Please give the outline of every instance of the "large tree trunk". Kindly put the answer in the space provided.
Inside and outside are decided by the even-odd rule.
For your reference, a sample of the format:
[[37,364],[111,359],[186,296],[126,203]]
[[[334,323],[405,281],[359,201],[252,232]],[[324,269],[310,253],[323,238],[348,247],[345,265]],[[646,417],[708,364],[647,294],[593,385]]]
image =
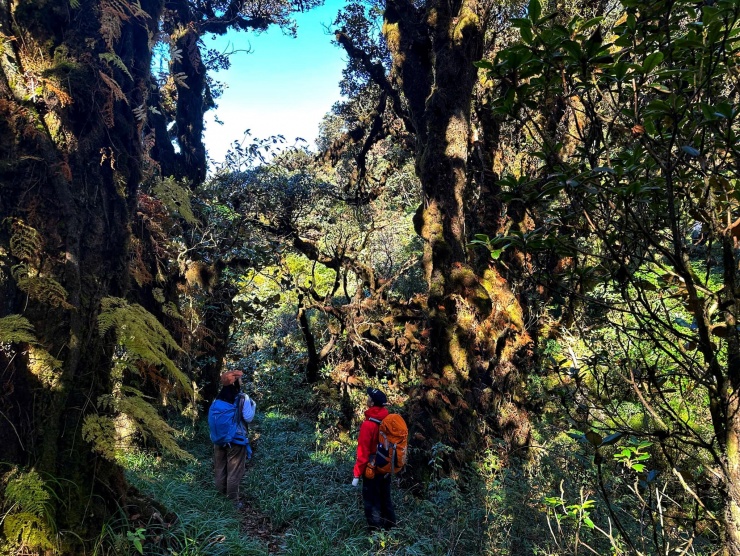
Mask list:
[[516,358],[526,351],[529,340],[524,328],[519,304],[508,288],[504,279],[491,268],[476,273],[469,263],[465,225],[472,94],[477,75],[474,63],[482,57],[485,26],[490,7],[488,3],[472,0],[449,3],[431,1],[423,11],[408,2],[388,0],[385,17],[384,31],[393,61],[393,80],[399,84],[406,98],[417,141],[416,163],[423,190],[423,201],[415,218],[416,230],[425,241],[423,263],[429,290],[428,306],[430,318],[429,362],[423,384],[413,395],[412,420],[417,439],[440,440],[455,447],[457,460],[467,460],[480,445],[484,420],[492,425],[511,442],[521,445],[528,440],[529,422],[516,394],[521,390]]
[[128,268],[129,227],[141,173],[142,152],[139,125],[131,109],[144,104],[151,61],[147,33],[155,31],[162,5],[158,0],[142,0],[141,5],[146,14],[132,12],[118,21],[120,33],[110,30],[115,10],[104,2],[82,0],[76,9],[66,0],[42,0],[9,3],[0,1],[0,32],[15,39],[5,43],[0,81],[0,220],[6,224],[0,237],[0,290],[4,294],[0,317],[21,314],[32,323],[37,342],[14,342],[12,351],[3,351],[0,359],[5,385],[0,403],[6,423],[1,427],[2,461],[39,470],[51,481],[65,510],[54,513],[57,531],[75,531],[75,539],[60,536],[61,552],[74,553],[73,545],[81,538],[92,539],[100,532],[100,522],[113,513],[126,488],[119,467],[94,455],[89,444],[80,437],[84,416],[97,411],[97,397],[111,392],[111,354],[97,331],[96,319],[103,296],[122,296],[129,289]]

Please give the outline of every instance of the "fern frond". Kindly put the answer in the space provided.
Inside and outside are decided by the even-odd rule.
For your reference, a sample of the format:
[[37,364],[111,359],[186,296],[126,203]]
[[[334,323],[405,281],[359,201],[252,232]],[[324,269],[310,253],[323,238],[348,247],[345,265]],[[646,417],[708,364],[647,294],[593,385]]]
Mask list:
[[179,311],[177,306],[171,301],[162,306],[162,310],[164,314],[165,314],[174,320],[184,321],[184,318]]
[[183,72],[172,73],[172,77],[175,83],[179,86],[189,89],[189,87],[186,82],[187,76],[187,74]]
[[[122,71],[132,80],[134,80],[128,69],[123,61],[118,55],[112,52],[99,53],[99,58],[109,64],[113,64],[114,66],[118,68]],[[101,76],[104,75],[101,71]],[[122,92],[120,93],[125,97]],[[107,83],[109,82],[104,79]],[[117,88],[120,90],[120,87]]]
[[116,426],[112,417],[90,414],[85,417],[82,428],[82,436],[84,440],[92,445],[94,451],[111,461],[115,461],[117,453],[116,446]]
[[4,518],[2,530],[7,540],[18,547],[35,550],[51,550],[55,548],[56,526],[53,512],[52,495],[49,488],[38,473],[34,469],[24,473],[15,468],[8,476],[4,496],[5,504],[11,508]]
[[182,351],[178,345],[169,333],[155,317],[140,305],[136,304],[128,304],[124,299],[112,297],[102,299],[102,310],[98,318],[98,322],[101,335],[106,334],[109,330],[114,330],[119,345],[127,350],[131,357],[159,367],[163,367],[179,384],[188,394],[192,394],[192,388],[189,380],[168,356],[168,351]]
[[179,215],[189,224],[193,224],[197,221],[192,209],[190,199],[190,192],[186,185],[179,183],[171,176],[170,177],[159,179],[153,189],[154,194],[165,206],[171,213]]
[[56,98],[61,106],[64,107],[69,105],[73,103],[73,99],[68,92],[63,89],[57,84],[48,79],[42,79],[41,82],[47,93],[53,94]]
[[52,507],[50,503],[52,497],[40,475],[34,469],[24,473],[16,469],[9,476],[5,492],[5,501],[19,506],[22,511],[31,513],[38,516],[43,516],[51,511]]
[[104,396],[99,397],[99,408],[117,413],[118,417],[91,415],[86,416],[82,429],[83,438],[93,445],[93,449],[107,459],[114,461],[130,446],[130,436],[136,431],[143,439],[153,441],[163,450],[179,458],[188,459],[193,458],[188,452],[179,447],[175,439],[175,430],[161,418],[152,404],[145,400],[143,394],[134,388],[122,387],[119,394],[129,393],[134,395]]
[[11,272],[19,289],[26,293],[30,298],[49,305],[66,309],[74,309],[74,306],[67,302],[67,293],[64,287],[52,278],[33,274],[33,270],[25,264],[20,264],[12,267]]
[[178,446],[174,436],[176,431],[161,418],[153,406],[140,396],[125,396],[119,400],[117,404],[121,412],[129,417],[145,439],[152,439],[164,450],[177,457],[187,459],[193,456]]
[[146,103],[143,103],[137,107],[135,107],[132,111],[137,121],[142,122],[146,120],[147,116],[147,108]]
[[43,242],[41,236],[35,228],[27,225],[19,219],[13,219],[11,222],[11,228],[12,234],[10,240],[10,246],[12,255],[25,262],[29,262],[37,257],[43,248]]
[[140,287],[152,282],[153,278],[144,260],[144,251],[141,241],[137,238],[132,238],[129,251],[130,251],[131,257],[129,263],[129,269],[132,277]]
[[105,41],[109,51],[113,51],[115,41],[119,40],[121,35],[122,23],[129,18],[128,14],[117,8],[111,2],[103,1],[100,4],[101,15],[100,16],[100,32]]
[[142,7],[139,0],[135,0],[135,1],[129,4],[129,8],[133,16],[142,19],[150,18],[151,17]]
[[6,538],[13,544],[26,549],[34,549],[51,550],[55,548],[55,545],[47,530],[45,521],[38,516],[27,512],[22,512],[18,513],[13,513],[6,516],[3,525],[3,531]]
[[0,343],[24,343],[33,344],[37,343],[33,325],[23,316],[16,314],[12,314],[0,319]]
[[173,43],[170,47],[170,58],[172,63],[178,63],[182,62],[182,49],[178,47]]

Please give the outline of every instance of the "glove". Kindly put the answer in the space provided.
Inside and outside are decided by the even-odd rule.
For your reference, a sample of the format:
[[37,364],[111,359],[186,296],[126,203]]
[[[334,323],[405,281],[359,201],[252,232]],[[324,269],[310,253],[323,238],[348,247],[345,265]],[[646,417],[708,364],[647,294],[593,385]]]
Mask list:
[[355,477],[352,481],[351,485],[354,487],[357,487],[359,483],[359,478]]

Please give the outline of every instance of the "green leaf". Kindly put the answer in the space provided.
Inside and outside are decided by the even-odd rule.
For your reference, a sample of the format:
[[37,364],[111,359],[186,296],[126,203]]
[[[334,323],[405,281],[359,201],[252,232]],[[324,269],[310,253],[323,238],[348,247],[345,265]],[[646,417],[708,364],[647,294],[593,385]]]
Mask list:
[[617,442],[623,435],[623,433],[619,432],[610,435],[603,439],[602,443],[601,441],[601,446],[604,446],[611,445]]
[[641,70],[646,74],[647,74],[657,67],[664,59],[664,54],[661,52],[654,52],[646,57],[644,62],[641,67]]
[[681,147],[682,150],[691,156],[696,157],[700,156],[700,150],[699,152],[696,148],[686,145],[685,145]]
[[530,0],[528,7],[528,15],[530,19],[534,22],[536,22],[540,19],[541,15],[541,5],[539,0]]
[[672,91],[665,85],[660,83],[654,83],[650,85],[650,86],[654,89],[662,93],[664,93],[668,94]]
[[580,27],[580,31],[583,31],[600,23],[604,20],[604,16],[599,16],[601,17],[596,17],[588,20],[583,23]]
[[614,169],[607,167],[595,167],[594,169],[593,167],[593,172],[598,173],[602,173],[615,174],[615,173]]
[[593,529],[595,528],[595,526],[593,522],[588,516],[589,515],[584,515],[583,518],[583,522],[588,528]]

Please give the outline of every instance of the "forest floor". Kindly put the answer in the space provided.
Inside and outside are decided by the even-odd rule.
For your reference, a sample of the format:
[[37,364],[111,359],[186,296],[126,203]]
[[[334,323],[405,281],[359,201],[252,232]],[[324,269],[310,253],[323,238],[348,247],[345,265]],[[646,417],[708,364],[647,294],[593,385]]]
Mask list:
[[269,554],[276,554],[280,552],[281,541],[284,529],[274,527],[269,517],[249,506],[245,506],[240,512],[241,514],[242,530],[244,534],[252,538],[260,540],[266,547]]
[[[131,544],[141,530],[145,532],[144,555],[158,556],[466,556],[569,554],[569,536],[555,539],[541,502],[548,496],[557,496],[558,485],[568,487],[570,500],[578,495],[574,488],[584,483],[585,468],[575,462],[561,470],[562,461],[573,449],[573,440],[566,435],[552,441],[540,460],[528,467],[506,466],[492,449],[479,461],[450,476],[442,473],[439,459],[430,461],[432,473],[425,484],[414,483],[410,476],[393,480],[392,494],[399,525],[391,531],[368,532],[364,517],[360,489],[351,485],[356,439],[324,430],[312,419],[273,412],[258,415],[251,429],[254,451],[241,484],[242,509],[237,511],[232,502],[213,488],[212,449],[206,423],[181,425],[179,442],[194,458],[186,460],[172,460],[144,453],[132,454],[127,462],[129,482],[140,492],[153,499],[166,509],[167,519],[156,523],[130,520],[118,529],[114,544],[128,549],[105,553],[120,556],[143,554]],[[582,536],[598,554],[611,554],[609,539],[590,530],[582,530]],[[594,507],[590,515],[605,522],[606,509]],[[710,554],[711,543],[699,538],[703,547],[692,554]]]
[[360,489],[351,486],[355,441],[349,438],[341,440],[324,437],[312,420],[276,413],[260,414],[250,432],[254,441],[254,454],[241,485],[241,497],[245,507],[239,511],[213,487],[212,450],[205,425],[183,427],[179,443],[195,457],[188,461],[173,461],[140,454],[128,462],[129,481],[140,491],[156,500],[176,516],[171,526],[161,531],[151,524],[130,523],[129,530],[146,527],[145,555],[192,556],[286,556],[453,555],[485,554],[491,514],[487,512],[480,496],[461,492],[455,482],[448,479],[433,480],[426,487],[394,481],[393,498],[399,520],[398,526],[390,531],[368,532],[364,518]]

